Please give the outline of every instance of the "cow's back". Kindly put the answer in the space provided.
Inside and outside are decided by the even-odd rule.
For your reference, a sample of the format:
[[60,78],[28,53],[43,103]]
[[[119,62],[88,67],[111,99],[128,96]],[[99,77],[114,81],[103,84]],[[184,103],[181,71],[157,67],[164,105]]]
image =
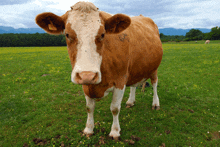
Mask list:
[[143,79],[148,79],[153,72],[157,69],[162,59],[163,51],[158,29],[157,25],[154,23],[152,19],[142,16],[131,17],[131,24],[128,29],[123,32],[129,33],[128,34],[130,39],[129,46],[130,57],[129,58],[128,76],[127,86],[129,86],[141,81]]

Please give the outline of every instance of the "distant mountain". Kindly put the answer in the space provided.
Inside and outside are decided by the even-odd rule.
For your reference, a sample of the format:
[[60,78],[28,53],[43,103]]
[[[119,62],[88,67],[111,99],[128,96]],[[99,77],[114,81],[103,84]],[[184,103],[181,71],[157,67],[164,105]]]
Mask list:
[[[39,28],[23,28],[15,29],[12,27],[8,27],[0,26],[0,34],[9,33],[15,33],[13,34],[20,33],[26,33],[33,34],[38,32],[39,33],[45,33],[45,31],[43,29]],[[183,29],[167,28],[162,28],[164,29],[159,29],[159,32],[164,34],[165,35],[181,35],[185,36],[187,32],[189,32],[190,29]],[[200,30],[204,33],[207,33],[211,31],[211,29],[203,29],[197,28]]]
[[[187,32],[188,32],[192,29],[182,29],[168,28],[162,28],[164,29],[159,29],[159,32],[165,34],[163,35],[168,35],[173,36],[171,35],[176,35],[180,36],[181,35],[185,36]],[[203,29],[199,28],[195,28],[193,29],[198,29],[204,33],[208,33],[212,30],[210,29]]]
[[38,32],[39,33],[45,33],[45,31],[43,29],[39,28],[23,28],[15,29],[12,27],[10,27],[0,26],[0,34],[9,33],[14,33],[14,34],[18,33],[22,33],[33,34]]

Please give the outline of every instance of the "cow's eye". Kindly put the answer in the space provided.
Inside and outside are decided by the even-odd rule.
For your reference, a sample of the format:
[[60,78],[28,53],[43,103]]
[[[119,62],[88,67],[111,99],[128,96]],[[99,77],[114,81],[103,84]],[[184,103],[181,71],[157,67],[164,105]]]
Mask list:
[[75,37],[71,35],[68,33],[65,34],[65,35],[69,41],[73,42],[74,40],[75,42]]
[[102,33],[101,36],[102,40],[105,36],[105,33]]
[[65,34],[67,38],[69,38],[69,34],[67,33]]

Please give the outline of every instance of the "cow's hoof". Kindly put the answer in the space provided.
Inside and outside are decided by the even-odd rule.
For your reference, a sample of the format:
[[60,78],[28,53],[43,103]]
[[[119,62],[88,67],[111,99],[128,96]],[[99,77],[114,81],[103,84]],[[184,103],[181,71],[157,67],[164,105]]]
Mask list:
[[126,108],[130,108],[135,105],[133,104],[136,102],[130,103],[131,102],[126,102]]
[[109,138],[116,141],[120,141],[121,140],[120,136],[115,137],[109,136]]
[[93,135],[93,131],[92,131],[87,128],[86,127],[83,131],[83,136],[89,137]]
[[110,138],[112,138],[117,141],[118,140],[120,139],[120,133],[115,131],[111,131],[109,135]]
[[152,106],[152,110],[159,110],[160,108],[160,106]]

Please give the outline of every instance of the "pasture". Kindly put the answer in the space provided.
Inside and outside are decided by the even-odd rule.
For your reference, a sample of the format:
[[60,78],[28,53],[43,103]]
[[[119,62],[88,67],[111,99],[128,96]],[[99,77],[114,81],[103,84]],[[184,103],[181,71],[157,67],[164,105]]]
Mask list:
[[71,67],[66,47],[34,47],[0,48],[0,146],[89,146],[128,146],[132,144],[136,146],[220,146],[220,75],[220,44],[216,42],[208,44],[191,42],[189,43],[163,43],[164,54],[163,59],[158,71],[158,95],[160,99],[161,110],[155,111],[151,110],[153,95],[152,87],[147,87],[143,93],[138,89],[136,95],[136,104],[131,108],[125,108],[125,103],[129,96],[129,87],[127,87],[123,100],[119,118],[121,127],[121,141],[115,141],[108,138],[112,122],[112,115],[110,111],[110,106],[112,93],[97,103],[94,114],[95,122],[94,135],[89,138],[81,134],[85,126],[87,116],[86,107],[86,103],[82,89],[80,85],[75,85],[70,81]]

